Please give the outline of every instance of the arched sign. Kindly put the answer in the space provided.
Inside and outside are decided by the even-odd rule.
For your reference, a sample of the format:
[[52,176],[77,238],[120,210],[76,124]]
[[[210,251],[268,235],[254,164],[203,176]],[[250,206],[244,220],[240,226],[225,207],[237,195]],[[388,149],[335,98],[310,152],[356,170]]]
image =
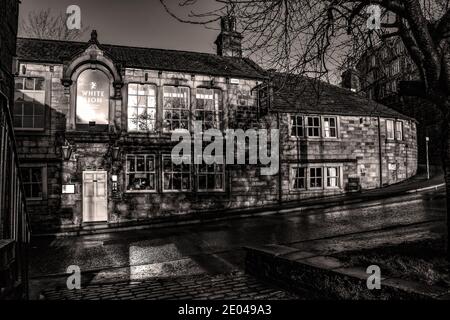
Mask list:
[[77,124],[87,124],[92,123],[104,125],[109,123],[109,108],[110,86],[109,79],[104,72],[97,70],[89,69],[82,72],[79,76],[77,83],[76,121]]

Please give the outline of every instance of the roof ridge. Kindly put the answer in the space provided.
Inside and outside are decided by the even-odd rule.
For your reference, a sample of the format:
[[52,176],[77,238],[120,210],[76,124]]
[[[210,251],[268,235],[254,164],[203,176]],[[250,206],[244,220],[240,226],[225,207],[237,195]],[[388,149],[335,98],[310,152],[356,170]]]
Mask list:
[[[212,56],[231,60],[238,59],[242,60],[249,59],[245,57],[243,58],[220,56],[216,54],[198,51],[179,50],[173,49],[167,49],[150,47],[122,45],[105,43],[99,43],[99,47],[127,48],[130,49],[138,49],[158,51],[167,52],[167,51],[181,53],[198,54],[208,56]],[[46,39],[34,38],[22,37],[18,37],[17,40],[28,40],[46,42],[68,43],[72,44],[89,45],[89,42],[78,41],[64,40]]]

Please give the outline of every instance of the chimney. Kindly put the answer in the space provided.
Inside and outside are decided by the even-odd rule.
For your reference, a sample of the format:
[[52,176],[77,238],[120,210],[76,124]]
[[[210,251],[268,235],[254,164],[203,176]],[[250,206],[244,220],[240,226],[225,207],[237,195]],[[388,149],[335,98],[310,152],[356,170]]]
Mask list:
[[242,58],[242,35],[236,31],[236,19],[232,16],[226,16],[221,18],[221,32],[217,38],[215,42],[217,49],[217,55],[221,56],[234,57]]
[[342,77],[342,81],[341,85],[342,87],[350,90],[353,92],[357,93],[361,91],[361,87],[359,75],[358,71],[353,68],[350,68],[343,72]]

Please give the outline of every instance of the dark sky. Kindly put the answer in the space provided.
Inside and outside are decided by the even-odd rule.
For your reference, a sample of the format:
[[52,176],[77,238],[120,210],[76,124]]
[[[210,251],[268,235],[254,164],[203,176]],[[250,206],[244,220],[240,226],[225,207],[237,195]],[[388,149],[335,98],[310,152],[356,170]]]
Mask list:
[[[53,13],[66,12],[68,5],[77,4],[81,9],[82,23],[98,31],[98,39],[102,43],[182,50],[215,53],[214,41],[217,37],[219,25],[215,26],[215,30],[209,29],[202,25],[185,24],[177,21],[166,12],[159,0],[21,0],[20,13],[20,18],[25,18],[30,11],[51,8]],[[214,4],[213,0],[202,0],[196,9],[206,11],[212,9]],[[177,13],[186,15],[188,11],[177,6],[178,0],[166,0]],[[88,40],[90,32],[87,32],[83,40]]]

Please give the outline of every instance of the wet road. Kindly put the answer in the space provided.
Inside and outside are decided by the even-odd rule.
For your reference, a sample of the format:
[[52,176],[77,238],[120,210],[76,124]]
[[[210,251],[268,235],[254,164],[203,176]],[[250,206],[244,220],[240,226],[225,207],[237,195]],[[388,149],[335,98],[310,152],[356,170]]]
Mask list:
[[[297,243],[297,247],[306,249],[318,243],[311,240],[339,237],[346,240],[347,250],[355,242],[361,247],[369,247],[388,242],[388,233],[402,237],[400,230],[404,228],[413,228],[406,237],[416,236],[420,237],[430,232],[442,233],[445,219],[445,200],[443,192],[436,193],[417,194],[382,200],[323,209],[304,210],[274,215],[216,222],[206,224],[150,230],[129,231],[105,234],[53,239],[34,239],[32,243],[31,256],[31,278],[39,278],[54,274],[64,274],[68,266],[76,265],[89,275],[89,282],[117,279],[130,280],[138,280],[150,277],[188,275],[205,273],[216,274],[242,268],[244,256],[242,247],[267,244]],[[377,240],[369,231],[378,235]]]

